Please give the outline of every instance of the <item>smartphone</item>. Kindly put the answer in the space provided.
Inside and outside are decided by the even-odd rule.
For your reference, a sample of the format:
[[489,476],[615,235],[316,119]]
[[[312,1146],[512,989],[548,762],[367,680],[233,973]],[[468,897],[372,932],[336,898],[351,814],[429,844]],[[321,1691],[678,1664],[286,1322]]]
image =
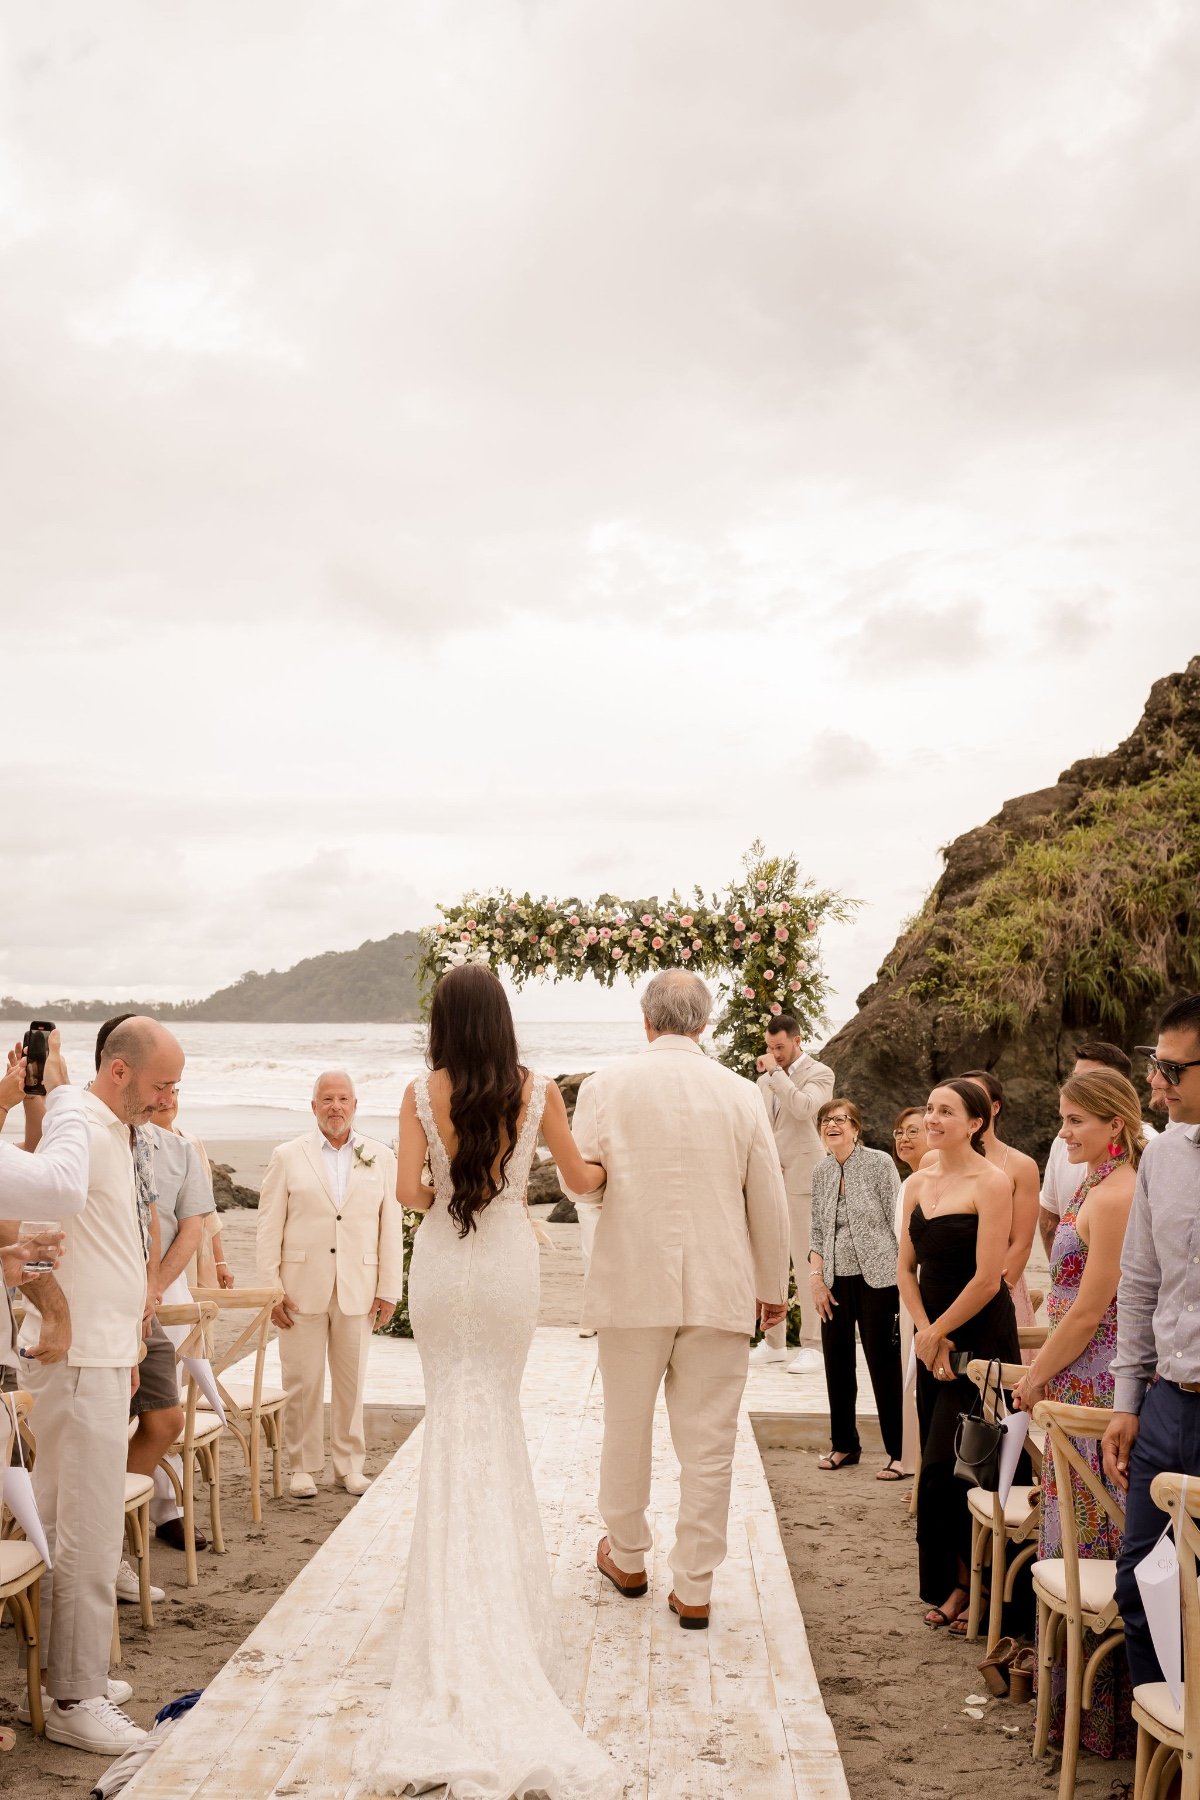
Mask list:
[[28,1095],[44,1096],[46,1092],[44,1081],[45,1064],[49,1053],[49,1037],[56,1027],[52,1021],[33,1020],[23,1036],[23,1050],[26,1060],[26,1070],[23,1092]]
[[[19,1236],[23,1238],[33,1238],[53,1233],[61,1236],[61,1226],[51,1221],[20,1221]],[[39,1259],[26,1262],[22,1267],[26,1275],[51,1273],[56,1265],[54,1261]]]

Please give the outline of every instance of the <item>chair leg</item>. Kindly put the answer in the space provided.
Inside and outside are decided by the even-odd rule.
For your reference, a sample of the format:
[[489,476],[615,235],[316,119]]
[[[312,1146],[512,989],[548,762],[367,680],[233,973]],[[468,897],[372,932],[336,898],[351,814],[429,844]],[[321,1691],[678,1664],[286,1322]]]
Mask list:
[[249,1438],[249,1476],[250,1482],[252,1523],[261,1524],[262,1514],[260,1487],[261,1421],[252,1416]]
[[1006,1540],[1002,1530],[998,1532],[993,1527],[992,1536],[991,1575],[991,1589],[986,1654],[990,1657],[1001,1637],[1006,1583]]
[[1181,1800],[1200,1800],[1200,1760],[1194,1752],[1188,1749],[1186,1742],[1184,1748],[1179,1754],[1182,1778],[1181,1793]]
[[1031,1753],[1036,1757],[1044,1757],[1047,1751],[1050,1721],[1050,1695],[1053,1660],[1054,1615],[1048,1605],[1039,1598],[1037,1608],[1038,1674],[1034,1739]]
[[184,1457],[182,1502],[184,1518],[183,1523],[186,1584],[190,1587],[198,1586],[198,1571],[195,1545],[194,1492],[195,1450]]
[[216,1438],[209,1447],[211,1476],[210,1491],[210,1517],[212,1533],[212,1546],[215,1553],[224,1555],[226,1548],[223,1537],[220,1504],[220,1438]]
[[1143,1725],[1139,1724],[1137,1728],[1133,1800],[1147,1800],[1146,1787],[1148,1769],[1154,1741]]
[[271,1429],[270,1442],[272,1457],[272,1492],[274,1498],[281,1499],[283,1494],[282,1473],[282,1438],[279,1413],[274,1413],[271,1418]]
[[971,1527],[972,1537],[968,1616],[965,1636],[968,1641],[974,1641],[978,1638],[982,1606],[983,1567],[986,1555],[986,1546],[990,1537],[990,1529],[972,1516]]
[[1147,1800],[1159,1800],[1167,1772],[1176,1756],[1172,1748],[1165,1743],[1157,1743],[1150,1758],[1146,1779],[1146,1788]]
[[1067,1644],[1066,1704],[1062,1754],[1058,1792],[1060,1800],[1072,1800],[1074,1790],[1080,1744],[1083,1668],[1082,1620],[1068,1617],[1066,1628]]
[[143,1627],[152,1630],[154,1623],[151,1591],[149,1550],[150,1540],[150,1503],[148,1499],[138,1510],[136,1524],[139,1541],[138,1567],[140,1610]]
[[[36,1736],[44,1736],[45,1723],[42,1701],[42,1672],[40,1650],[40,1577],[27,1590],[9,1597],[16,1635],[25,1648],[27,1691],[31,1725]],[[5,1602],[0,1602],[0,1615],[2,1615]]]

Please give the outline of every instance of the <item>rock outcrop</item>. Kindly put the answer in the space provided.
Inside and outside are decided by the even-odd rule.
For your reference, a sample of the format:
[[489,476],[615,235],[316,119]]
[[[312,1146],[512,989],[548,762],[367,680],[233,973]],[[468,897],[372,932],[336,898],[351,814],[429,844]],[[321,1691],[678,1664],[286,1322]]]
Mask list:
[[836,1070],[837,1090],[860,1105],[870,1142],[889,1147],[892,1119],[900,1106],[922,1101],[936,1081],[974,1067],[992,1068],[1005,1084],[1007,1103],[1001,1135],[1041,1159],[1056,1129],[1059,1084],[1072,1065],[1076,1041],[1090,1035],[1132,1046],[1153,1040],[1155,1020],[1169,999],[1200,987],[1200,826],[1194,803],[1200,776],[1200,656],[1182,672],[1156,682],[1136,731],[1111,754],[1079,760],[1052,786],[1007,802],[993,819],[958,838],[945,853],[945,868],[921,914],[902,934],[873,984],[858,998],[859,1011],[819,1053]]

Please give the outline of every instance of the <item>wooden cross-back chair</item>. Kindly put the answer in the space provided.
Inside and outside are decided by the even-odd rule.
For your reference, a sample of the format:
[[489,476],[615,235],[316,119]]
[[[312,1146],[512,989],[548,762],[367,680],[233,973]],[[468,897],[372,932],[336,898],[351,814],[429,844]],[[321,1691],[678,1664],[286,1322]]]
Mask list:
[[1182,1704],[1177,1706],[1167,1682],[1137,1685],[1133,1693],[1133,1717],[1138,1727],[1133,1800],[1163,1800],[1177,1761],[1181,1772],[1181,1800],[1200,1800],[1200,1541],[1200,1479],[1160,1472],[1151,1482],[1151,1499],[1172,1518],[1180,1577],[1183,1675]]
[[[1036,1557],[1041,1514],[1041,1450],[1029,1435],[1025,1441],[1035,1478],[1032,1484],[1014,1484],[1003,1506],[998,1493],[975,1487],[968,1489],[967,1499],[972,1528],[971,1570],[966,1638],[978,1639],[983,1610],[983,1570],[991,1564],[991,1587],[987,1629],[987,1654],[990,1658],[1002,1634],[1003,1605],[1012,1599],[1017,1574]],[[983,1397],[986,1417],[996,1417],[996,1386],[994,1374],[989,1382],[987,1371],[995,1365],[984,1360],[972,1360],[966,1372]],[[1010,1391],[1027,1373],[1022,1364],[1002,1364],[999,1372],[1003,1389]]]
[[[1123,1645],[1124,1631],[1115,1596],[1116,1561],[1108,1558],[1080,1558],[1073,1482],[1079,1483],[1123,1536],[1125,1509],[1081,1455],[1073,1440],[1100,1440],[1113,1416],[1110,1410],[1042,1401],[1034,1407],[1033,1422],[1045,1428],[1054,1466],[1062,1544],[1062,1556],[1034,1562],[1032,1575],[1038,1606],[1038,1692],[1033,1754],[1044,1756],[1049,1741],[1051,1676],[1065,1638],[1066,1691],[1063,1746],[1058,1789],[1060,1800],[1073,1796],[1078,1759],[1082,1711],[1091,1705],[1096,1674],[1102,1662]],[[1090,1630],[1100,1642],[1084,1662],[1084,1630]]]
[[[15,1522],[5,1517],[14,1534],[0,1537],[0,1615],[7,1608],[13,1619],[17,1643],[24,1646],[26,1655],[26,1680],[30,1718],[35,1733],[40,1736],[45,1732],[41,1692],[40,1617],[40,1585],[47,1568],[36,1549],[21,1535],[15,1535]],[[30,1401],[28,1394],[18,1392],[4,1397],[0,1404],[0,1469],[8,1466],[14,1440],[13,1411],[15,1407],[20,1430],[29,1411]]]
[[[250,1311],[252,1315],[232,1345],[211,1362],[229,1428],[239,1442],[249,1473],[252,1521],[261,1523],[260,1470],[261,1449],[264,1439],[272,1459],[272,1495],[277,1499],[282,1497],[282,1416],[289,1393],[285,1388],[264,1385],[265,1358],[270,1333],[272,1309],[285,1297],[283,1287],[232,1289],[196,1287],[192,1291],[197,1302],[214,1305],[222,1311]],[[226,1382],[223,1375],[248,1353],[253,1343],[255,1359],[251,1382]]]
[[[182,1478],[165,1456],[159,1464],[168,1477],[183,1512],[183,1530],[187,1586],[198,1585],[198,1572],[194,1537],[194,1472],[198,1465],[208,1487],[211,1543],[215,1554],[225,1553],[220,1510],[220,1439],[224,1427],[216,1414],[199,1407],[201,1392],[190,1370],[182,1387],[185,1422],[183,1435],[168,1452],[181,1460]],[[176,1349],[177,1367],[185,1356],[211,1360],[211,1326],[219,1311],[215,1303],[194,1302],[159,1307],[157,1317],[164,1328],[186,1325],[192,1327]]]

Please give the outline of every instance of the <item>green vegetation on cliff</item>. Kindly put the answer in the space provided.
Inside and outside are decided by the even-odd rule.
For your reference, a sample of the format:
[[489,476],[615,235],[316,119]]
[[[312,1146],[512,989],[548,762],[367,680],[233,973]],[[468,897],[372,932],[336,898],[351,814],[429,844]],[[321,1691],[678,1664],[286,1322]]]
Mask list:
[[1059,834],[1021,841],[1006,833],[1001,865],[983,881],[975,898],[938,923],[939,942],[929,944],[929,965],[910,990],[918,998],[939,997],[958,1007],[974,1025],[1022,1029],[1042,1004],[1052,982],[1060,981],[1064,1005],[1071,1016],[1123,1032],[1131,1015],[1182,977],[1200,988],[1200,760],[1189,754],[1175,768],[1134,787],[1093,789],[1082,794],[1071,823]]

